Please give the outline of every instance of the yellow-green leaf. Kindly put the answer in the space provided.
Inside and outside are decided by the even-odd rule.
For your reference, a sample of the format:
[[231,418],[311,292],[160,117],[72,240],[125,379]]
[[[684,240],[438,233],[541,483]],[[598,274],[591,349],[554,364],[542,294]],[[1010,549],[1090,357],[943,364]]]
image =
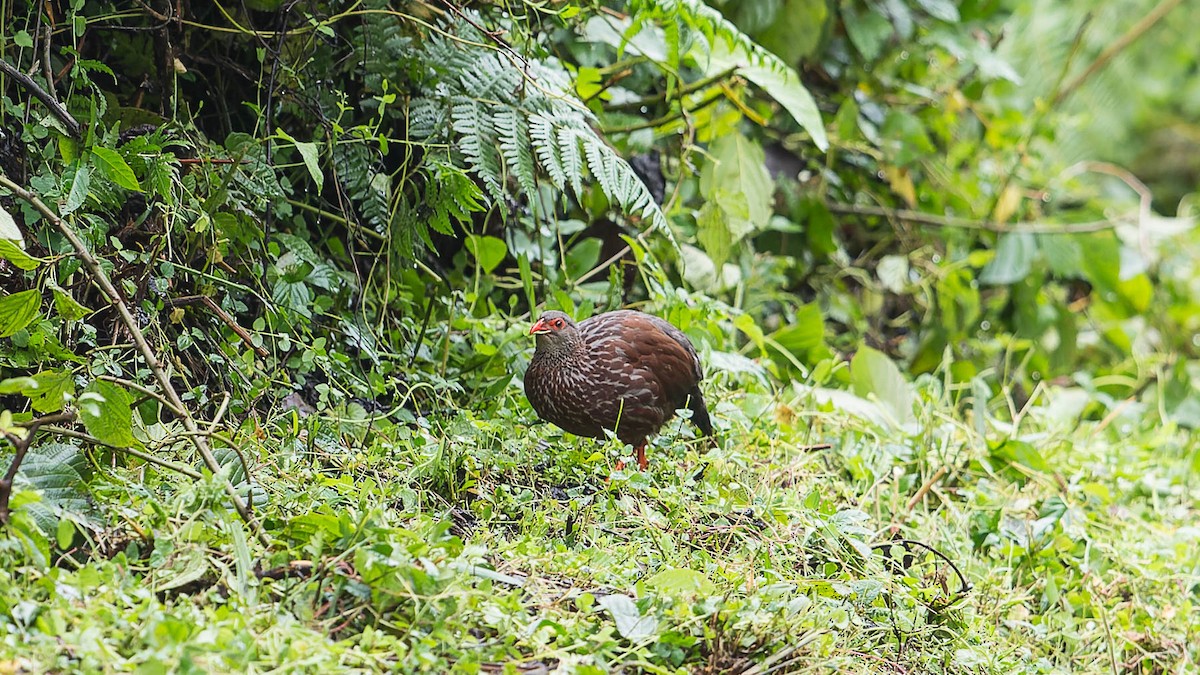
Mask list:
[[31,289],[0,298],[0,338],[11,336],[32,322],[37,315],[41,300],[40,292],[35,289]]
[[92,163],[102,176],[119,186],[126,189],[140,192],[142,189],[132,169],[118,153],[110,149],[102,147],[93,147],[92,152]]
[[80,417],[89,433],[104,443],[119,447],[127,447],[136,443],[132,433],[132,401],[130,395],[122,388],[106,381],[96,380],[91,383],[79,398]]

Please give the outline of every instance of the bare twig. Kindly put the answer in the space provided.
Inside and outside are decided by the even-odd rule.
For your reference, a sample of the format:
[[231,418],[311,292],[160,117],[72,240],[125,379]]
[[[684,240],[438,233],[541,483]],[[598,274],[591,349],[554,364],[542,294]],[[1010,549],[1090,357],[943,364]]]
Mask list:
[[1118,224],[1115,220],[1092,221],[1079,223],[1058,224],[1036,223],[1031,222],[1006,224],[925,213],[917,211],[841,203],[828,203],[827,207],[831,212],[845,214],[880,217],[933,226],[983,230],[1001,233],[1014,232],[1024,232],[1038,234],[1071,234],[1097,232],[1114,229]]
[[104,442],[88,434],[67,428],[47,425],[45,430],[56,435],[77,439],[93,445],[104,447],[139,458],[146,462],[184,475],[195,480],[202,478],[201,474],[188,466],[160,458],[131,447],[119,447]]
[[10,516],[9,501],[14,480],[21,464],[24,460],[39,427],[49,424],[74,421],[76,415],[72,412],[63,412],[35,419],[21,425],[25,430],[24,436],[11,432],[5,432],[4,436],[14,447],[14,456],[6,473],[0,481],[0,523],[8,525]]
[[267,358],[270,354],[265,348],[255,345],[249,332],[238,324],[233,317],[226,312],[214,299],[206,295],[192,295],[178,298],[168,299],[164,303],[169,306],[176,306],[192,304],[203,304],[216,315],[249,347],[261,358]]
[[180,417],[185,416],[185,412],[175,406],[161,394],[139,384],[119,377],[108,375],[100,375],[98,379],[111,382],[126,388],[134,390],[158,402],[175,414]]
[[[200,428],[173,387],[169,376],[162,366],[154,350],[147,341],[132,313],[103,268],[74,230],[34,194],[14,183],[6,176],[0,175],[0,184],[31,205],[47,219],[71,244],[76,254],[116,310],[147,365],[153,373],[167,399],[173,407],[184,413],[181,420],[195,448],[214,475],[219,474],[221,468],[210,448],[207,435],[198,433]],[[223,488],[237,512],[256,534],[265,546],[270,546],[271,542],[256,518],[228,480],[223,480]]]
[[14,79],[27,89],[46,106],[56,117],[60,119],[67,128],[68,133],[75,138],[80,138],[82,133],[82,127],[55,97],[39,86],[32,78],[18,70],[6,61],[0,58],[0,71]]
[[1164,0],[1120,37],[1114,41],[1081,73],[1060,89],[1054,100],[1055,107],[1060,104],[1090,78],[1105,67],[1113,58],[1139,38],[1182,2],[1182,0]]

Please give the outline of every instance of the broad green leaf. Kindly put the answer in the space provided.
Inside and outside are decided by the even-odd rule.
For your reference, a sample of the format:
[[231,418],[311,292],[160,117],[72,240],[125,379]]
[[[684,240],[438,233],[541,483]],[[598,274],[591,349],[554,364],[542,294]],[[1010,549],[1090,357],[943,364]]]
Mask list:
[[782,62],[763,63],[739,47],[735,50],[724,39],[718,38],[714,42],[707,57],[707,63],[702,63],[710,75],[733,68],[741,75],[761,88],[784,108],[802,128],[808,132],[817,148],[824,151],[828,148],[828,141],[819,110],[812,96],[803,85],[796,71]]
[[1106,295],[1117,292],[1121,279],[1121,243],[1112,232],[1098,232],[1079,237],[1079,242],[1083,253],[1082,258],[1083,276],[1099,291],[1101,300],[1107,300]]
[[53,293],[55,308],[59,315],[68,320],[78,320],[91,313],[91,310],[75,300],[73,296],[67,291],[51,281],[47,284]]
[[127,447],[135,444],[135,440],[132,434],[132,420],[131,397],[124,389],[117,385],[101,380],[94,380],[78,398],[81,419],[90,434],[105,443],[119,447]]
[[892,160],[901,167],[911,164],[937,152],[937,149],[929,137],[926,124],[917,116],[902,110],[892,110],[885,119],[880,131],[885,141],[885,146],[889,151]]
[[984,267],[979,276],[979,283],[998,285],[1006,285],[1015,283],[1025,278],[1031,270],[1033,261],[1037,253],[1037,246],[1032,234],[1021,232],[1013,232],[1001,235],[993,260]]
[[1028,442],[1012,439],[1008,439],[991,449],[992,458],[1007,464],[1016,464],[1040,473],[1052,473],[1052,469],[1049,464],[1038,450]]
[[41,300],[40,292],[34,288],[0,298],[0,338],[9,337],[19,331],[33,321],[37,315]]
[[884,45],[893,36],[893,25],[882,12],[868,10],[861,13],[848,6],[843,8],[843,24],[850,41],[866,61],[874,61],[881,53]]
[[1068,278],[1078,277],[1083,274],[1083,250],[1080,244],[1078,236],[1065,234],[1042,234],[1037,236],[1037,245],[1046,261],[1049,268],[1055,275]]
[[728,223],[728,214],[713,201],[705,203],[697,215],[697,238],[714,265],[713,274],[730,256],[734,241]]
[[8,213],[8,209],[6,209],[0,205],[0,239],[9,239],[21,247],[25,247],[25,238],[17,225],[17,221],[12,220],[12,214]]
[[1180,359],[1173,368],[1163,390],[1163,411],[1167,418],[1182,426],[1193,429],[1200,428],[1200,390],[1196,383],[1200,381],[1200,377],[1193,378],[1186,360]]
[[491,236],[470,235],[467,241],[467,248],[475,259],[483,274],[490,274],[503,260],[507,254],[507,247],[502,239]]
[[281,306],[296,312],[302,316],[307,317],[311,316],[313,293],[310,287],[302,281],[288,282],[283,278],[279,278],[272,287],[272,299]]
[[879,402],[894,424],[903,426],[914,420],[913,407],[913,393],[910,385],[904,378],[896,364],[884,354],[869,347],[861,347],[852,360],[850,368],[852,390],[859,396],[869,399],[873,398]]
[[825,356],[823,352],[825,347],[824,334],[824,320],[819,306],[815,303],[809,303],[798,308],[794,321],[770,334],[769,349],[776,362],[783,368],[793,367],[792,360],[778,351],[784,350],[802,364],[811,365]]
[[68,398],[73,398],[75,394],[75,384],[73,374],[68,370],[46,370],[38,373],[33,376],[36,386],[22,390],[22,394],[29,398],[34,410],[41,413],[50,413],[62,410]]
[[652,616],[642,616],[633,600],[626,595],[610,594],[600,599],[598,604],[612,615],[619,634],[631,642],[640,642],[654,636],[658,630],[658,620]]
[[324,174],[320,167],[319,160],[318,149],[315,143],[311,142],[295,142],[295,146],[316,186],[316,192],[319,193],[323,190],[324,178]]
[[33,270],[41,264],[40,260],[29,255],[18,245],[18,241],[8,239],[0,238],[0,259],[7,260],[16,267],[22,270]]
[[760,145],[741,134],[730,134],[719,138],[710,146],[708,159],[700,173],[700,193],[710,200],[716,200],[732,216],[747,221],[732,226],[732,233],[736,240],[753,231],[767,227],[773,208],[774,184],[765,164],[765,154]]
[[672,594],[686,594],[690,593],[711,594],[717,589],[710,579],[700,572],[691,569],[669,568],[663,570],[646,580],[646,585],[663,593]]
[[132,169],[116,151],[102,147],[93,147],[92,152],[92,163],[105,178],[123,188],[134,191],[141,191],[141,187]]
[[80,165],[75,172],[67,198],[61,207],[60,211],[63,216],[73,212],[83,205],[87,198],[90,185],[90,168],[86,165]]
[[72,516],[74,520],[87,522],[87,515],[92,511],[85,484],[91,473],[90,463],[77,446],[63,443],[33,444],[22,463],[17,476],[19,484],[33,488],[40,494],[41,500],[27,503],[22,507],[30,513],[40,529],[47,533],[57,532],[59,520],[64,516]]
[[[755,33],[760,44],[780,56],[785,63],[796,63],[813,53],[820,42],[829,12],[829,3],[825,0],[785,0],[776,13],[773,21],[760,32]],[[752,3],[741,3],[742,7]]]
[[[603,242],[598,238],[591,237],[577,242],[565,253],[565,262],[569,279],[578,279],[593,269],[598,264]],[[596,281],[595,276],[591,281]]]
[[916,0],[917,5],[927,13],[934,18],[945,22],[954,23],[959,21],[960,17],[956,4],[950,0]]
[[0,380],[0,395],[5,395],[19,393],[27,389],[37,389],[38,383],[34,378],[25,376]]

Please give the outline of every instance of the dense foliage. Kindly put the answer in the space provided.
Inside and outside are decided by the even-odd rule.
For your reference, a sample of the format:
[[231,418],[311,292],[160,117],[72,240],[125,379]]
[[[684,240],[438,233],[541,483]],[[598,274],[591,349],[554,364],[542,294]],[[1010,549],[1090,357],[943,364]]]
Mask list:
[[[630,0],[626,2],[145,2],[78,1],[7,6],[0,37],[0,465],[0,669],[38,671],[314,669],[607,672],[1185,672],[1200,659],[1196,561],[1200,414],[1200,238],[1194,229],[1200,56],[1188,37],[1200,11],[1177,0],[1047,4],[1016,0]],[[680,423],[656,440],[649,474],[607,471],[626,448],[567,436],[537,422],[520,389],[531,317],[557,307],[579,318],[623,305],[649,310],[679,325],[701,349],[720,447],[709,451]]]

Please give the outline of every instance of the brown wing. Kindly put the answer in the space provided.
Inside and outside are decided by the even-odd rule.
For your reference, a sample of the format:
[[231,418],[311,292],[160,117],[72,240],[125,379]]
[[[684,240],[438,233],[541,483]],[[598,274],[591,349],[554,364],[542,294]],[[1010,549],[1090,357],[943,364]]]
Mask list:
[[595,384],[610,393],[595,411],[596,418],[603,419],[605,428],[616,428],[618,437],[627,443],[640,444],[648,434],[655,433],[688,399],[702,375],[698,357],[687,337],[667,322],[640,312],[621,310],[595,316],[581,323],[579,328],[589,349],[589,369],[595,379]]

